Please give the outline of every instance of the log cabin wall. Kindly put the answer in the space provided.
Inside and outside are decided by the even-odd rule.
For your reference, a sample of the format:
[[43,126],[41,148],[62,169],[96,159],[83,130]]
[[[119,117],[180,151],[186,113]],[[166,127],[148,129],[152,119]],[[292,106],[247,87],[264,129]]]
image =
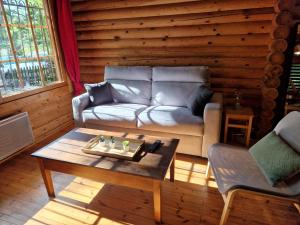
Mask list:
[[44,141],[53,137],[58,134],[62,131],[67,130],[74,126],[72,115],[71,104],[71,94],[68,86],[66,82],[58,85],[57,84],[55,88],[51,88],[47,90],[11,101],[2,103],[0,103],[0,117],[11,113],[17,111],[28,112],[33,131],[35,141],[34,145],[37,146]]
[[295,22],[300,23],[300,0],[296,0],[295,6],[293,10],[293,14]]
[[279,121],[284,115],[284,110],[291,64],[292,64],[292,57],[294,50],[294,43],[297,31],[294,28],[295,24],[297,21],[297,14],[295,14],[297,8],[297,4],[296,0],[274,0],[274,15],[272,20],[271,37],[271,41],[269,45],[269,53],[267,57],[267,63],[265,67],[265,74],[263,78],[262,91],[262,110],[260,116],[259,136],[262,136],[269,132]]
[[272,20],[274,12],[273,0],[221,0],[217,1],[207,0],[153,0],[149,1],[127,0],[78,1],[72,1],[72,10],[77,34],[82,82],[98,82],[103,80],[104,65],[166,65],[173,66],[196,65],[208,65],[212,73],[211,83],[213,90],[224,93],[225,104],[231,104],[235,101],[233,94],[235,89],[239,89],[242,94],[242,104],[251,106],[255,109],[256,113],[260,113],[262,95],[261,90],[266,62],[266,57],[269,53],[268,46],[271,40],[270,33],[272,26]]

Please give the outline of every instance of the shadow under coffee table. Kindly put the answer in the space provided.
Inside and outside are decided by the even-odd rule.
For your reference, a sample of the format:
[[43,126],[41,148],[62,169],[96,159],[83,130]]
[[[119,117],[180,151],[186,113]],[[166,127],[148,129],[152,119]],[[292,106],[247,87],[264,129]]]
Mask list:
[[[50,171],[55,171],[73,175],[112,184],[130,187],[147,191],[153,192],[154,206],[154,217],[156,222],[161,222],[161,183],[165,178],[168,170],[170,167],[170,181],[174,183],[175,156],[176,150],[179,140],[152,136],[118,132],[113,132],[83,128],[75,128],[60,138],[32,154],[32,156],[38,159],[41,172],[49,197],[55,197],[54,189]],[[135,160],[131,161],[108,157],[93,155],[84,153],[81,149],[85,146],[90,139],[98,135],[104,135],[128,138],[145,140],[145,147],[139,154]],[[162,146],[152,153],[146,151],[153,142],[158,139],[162,141]]]

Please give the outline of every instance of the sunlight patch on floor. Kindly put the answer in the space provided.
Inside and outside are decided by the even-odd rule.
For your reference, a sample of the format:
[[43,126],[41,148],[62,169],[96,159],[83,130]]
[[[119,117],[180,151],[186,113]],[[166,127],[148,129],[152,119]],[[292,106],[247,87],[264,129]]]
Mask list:
[[[94,181],[79,177],[75,177],[69,184],[58,193],[56,198],[51,200],[24,224],[29,225],[78,225],[82,224],[101,225],[126,225],[139,224],[143,219],[142,223],[151,225],[155,223],[152,217],[153,204],[151,200],[151,193],[145,193],[138,190],[123,188]],[[175,166],[175,180],[179,182],[190,183],[195,185],[212,187],[216,188],[216,184],[212,179],[207,182],[205,178],[206,160],[193,161],[185,160],[179,157],[176,161]],[[188,196],[178,196],[182,201],[182,197],[186,201]],[[166,179],[167,186],[172,187],[172,184]],[[131,198],[135,199],[132,203],[130,200]]]
[[[195,160],[189,162],[189,161],[185,160],[184,158],[182,161],[180,156],[176,159],[175,168],[175,175],[176,173],[175,180],[194,184],[204,186],[208,186],[213,188],[217,188],[217,185],[213,178],[208,180],[205,178],[205,174],[207,166],[207,165],[206,161],[202,160],[200,160],[195,162]],[[169,177],[169,173],[168,171],[167,177]]]
[[103,183],[92,181],[78,177],[76,177],[72,183],[59,193],[59,197],[60,196],[72,199],[77,201],[82,202],[87,204],[91,202],[105,184]]
[[35,225],[39,224],[48,225],[79,225],[86,224],[99,225],[106,224],[104,225],[117,224],[129,224],[131,223],[117,222],[109,219],[102,216],[100,212],[94,210],[88,209],[89,205],[105,185],[104,183],[97,182],[82,178],[76,177],[67,187],[58,194],[56,198],[51,200],[41,209],[29,220],[24,224],[29,225]]

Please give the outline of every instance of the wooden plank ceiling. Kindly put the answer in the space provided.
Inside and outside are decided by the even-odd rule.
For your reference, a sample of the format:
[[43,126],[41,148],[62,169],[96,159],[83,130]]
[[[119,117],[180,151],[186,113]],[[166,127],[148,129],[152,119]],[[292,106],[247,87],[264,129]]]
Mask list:
[[214,90],[223,92],[225,96],[225,104],[233,103],[233,89],[240,89],[242,93],[242,103],[260,110],[261,102],[261,89],[268,50],[268,45],[271,40],[270,35],[273,13],[273,0],[254,0],[250,1],[244,0],[237,1],[233,0],[166,0],[162,1],[158,0],[145,1],[133,0],[104,0],[102,1],[72,1],[73,16],[76,28],[80,58],[81,78],[83,82],[97,82],[102,80],[105,65],[169,65],[173,66],[186,65],[208,65],[212,72],[212,86]]

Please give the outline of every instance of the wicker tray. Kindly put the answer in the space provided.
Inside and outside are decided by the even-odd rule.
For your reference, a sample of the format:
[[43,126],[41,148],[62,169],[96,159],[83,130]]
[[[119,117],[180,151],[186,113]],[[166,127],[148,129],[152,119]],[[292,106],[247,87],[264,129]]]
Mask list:
[[[111,148],[109,145],[110,136],[100,135],[99,135],[89,141],[86,146],[81,149],[84,153],[96,155],[105,156],[124,159],[131,160],[133,160],[134,156],[141,150],[143,146],[145,141],[144,140],[132,139],[117,137],[113,137],[115,141],[115,147]],[[124,141],[129,141],[129,149],[128,151],[124,151],[122,142]],[[99,143],[100,137],[104,137],[105,141],[105,147],[104,145]]]

